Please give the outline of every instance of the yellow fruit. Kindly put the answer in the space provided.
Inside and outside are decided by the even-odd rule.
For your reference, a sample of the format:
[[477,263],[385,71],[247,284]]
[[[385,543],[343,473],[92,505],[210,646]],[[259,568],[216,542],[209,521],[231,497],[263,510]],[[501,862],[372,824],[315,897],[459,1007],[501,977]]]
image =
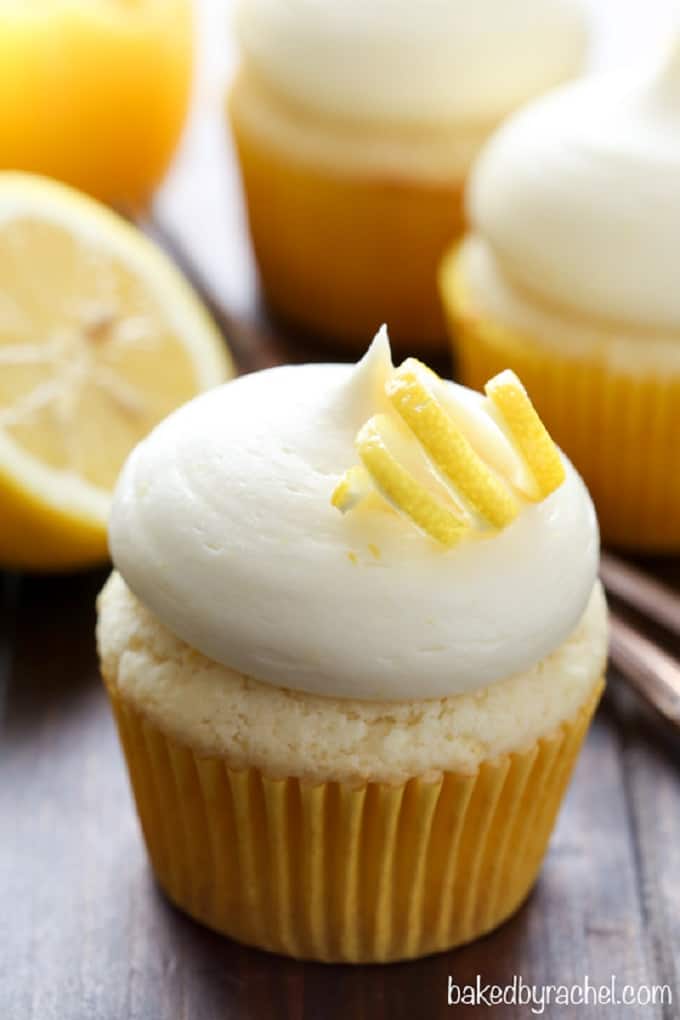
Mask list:
[[111,490],[128,451],[167,413],[199,391],[219,383],[231,374],[231,361],[219,334],[186,282],[165,257],[135,229],[97,203],[62,185],[25,174],[0,173],[0,567],[51,569],[81,567],[107,558],[106,529]]
[[386,387],[387,394],[395,409],[412,431],[439,471],[450,482],[469,508],[494,528],[503,528],[515,518],[519,511],[519,504],[509,488],[480,458],[462,432],[427,389],[426,382],[430,370],[413,358],[406,360],[396,371]]
[[331,504],[344,513],[354,508],[371,490],[371,482],[370,477],[364,467],[360,465],[355,465],[346,472],[334,490],[331,497]]
[[[362,464],[349,469],[335,488],[330,502],[344,513],[379,493],[398,511],[410,518],[422,531],[446,546],[455,545],[463,536],[503,529],[516,518],[525,500],[543,500],[566,479],[562,456],[539,418],[522,384],[510,370],[499,374],[486,384],[486,399],[474,403],[476,416],[470,416],[468,399],[454,387],[446,387],[433,371],[416,359],[408,358],[381,383],[392,410],[389,415],[375,415],[358,431],[356,445]],[[482,449],[475,449],[468,437],[471,428],[477,429],[471,438]],[[415,475],[401,464],[404,459],[413,468]],[[468,406],[468,416],[458,412]],[[479,442],[479,432],[486,438],[483,444]]]
[[548,497],[565,479],[565,470],[559,451],[542,422],[519,379],[511,370],[505,370],[494,377],[486,384],[485,391],[495,415],[526,462],[536,482],[539,500]]
[[0,168],[30,171],[58,178],[109,202],[133,206],[147,203],[170,161],[185,120],[192,78],[193,46],[191,0],[1,0],[0,11]]
[[468,529],[463,517],[439,503],[397,460],[389,450],[381,433],[389,428],[389,422],[382,416],[374,416],[362,427],[357,435],[356,444],[361,461],[381,495],[398,511],[410,518],[420,529],[445,546],[454,546]]

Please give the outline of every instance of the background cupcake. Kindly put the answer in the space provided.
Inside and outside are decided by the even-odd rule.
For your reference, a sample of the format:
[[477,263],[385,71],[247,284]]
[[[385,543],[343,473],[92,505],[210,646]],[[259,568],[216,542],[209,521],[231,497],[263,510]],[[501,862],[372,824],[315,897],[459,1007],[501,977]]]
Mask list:
[[[415,362],[394,371],[384,337],[357,367],[317,364],[252,374],[185,406],[138,447],[121,475],[110,529],[115,572],[100,598],[98,636],[103,675],[115,711],[149,853],[160,884],[174,901],[202,922],[245,942],[292,955],[326,960],[381,961],[418,956],[465,942],[495,927],[519,906],[534,881],[571,768],[600,693],[606,648],[606,608],[597,579],[598,533],[592,506],[581,481],[544,432],[516,380],[500,379],[486,398],[442,381]],[[407,431],[412,397],[428,409],[428,433]],[[426,467],[431,460],[458,479],[444,486]],[[364,470],[370,491],[349,493]],[[384,449],[369,426],[393,437]],[[508,440],[493,415],[506,421]]]
[[513,366],[526,382],[548,427],[582,472],[597,505],[603,535],[608,541],[638,550],[680,550],[680,473],[677,469],[680,438],[680,290],[677,283],[677,240],[680,233],[680,48],[677,40],[662,67],[603,75],[568,86],[514,116],[486,146],[471,177],[467,203],[472,228],[464,243],[447,258],[441,277],[445,305],[450,315],[460,377],[475,386],[501,367]]
[[242,171],[252,237],[264,292],[272,307],[292,322],[359,349],[384,319],[389,322],[394,342],[422,348],[442,343],[445,331],[436,292],[436,269],[443,250],[462,229],[462,188],[470,164],[479,147],[501,118],[526,100],[574,74],[581,66],[586,41],[581,6],[564,0],[488,0],[474,4],[440,1],[325,4],[300,0],[284,4],[267,0],[243,0],[237,5],[236,28],[243,59],[229,98],[230,115]]

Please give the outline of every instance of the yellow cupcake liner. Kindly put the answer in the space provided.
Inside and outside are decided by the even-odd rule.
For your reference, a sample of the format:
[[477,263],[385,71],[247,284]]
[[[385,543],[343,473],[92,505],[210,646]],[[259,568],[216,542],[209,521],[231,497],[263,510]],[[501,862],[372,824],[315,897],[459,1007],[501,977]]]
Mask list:
[[597,355],[588,358],[539,343],[530,336],[500,325],[471,307],[454,251],[445,261],[441,279],[443,301],[449,321],[458,378],[466,385],[481,390],[485,382],[502,369],[511,368],[519,375],[549,431],[580,472],[596,505],[602,536],[606,542],[632,550],[654,552],[680,552],[680,375],[657,376],[641,373],[637,376],[614,368]]
[[394,345],[420,351],[446,348],[446,328],[436,285],[437,266],[447,247],[463,230],[462,179],[451,183],[427,182],[312,163],[269,143],[249,128],[246,116],[242,116],[236,90],[232,91],[229,112],[243,180],[250,231],[264,293],[271,307],[286,319],[353,352],[362,352],[381,324],[387,322]]
[[222,758],[199,755],[151,723],[110,686],[109,690],[147,848],[159,883],[173,902],[197,920],[241,942],[295,957],[325,961],[382,962],[418,957],[468,942],[498,925],[519,907],[535,880],[561,800],[602,687],[600,682],[585,705],[553,734],[528,749],[483,764],[474,775],[448,772],[435,779],[415,778],[401,784],[325,782],[269,777],[257,768],[234,769]]

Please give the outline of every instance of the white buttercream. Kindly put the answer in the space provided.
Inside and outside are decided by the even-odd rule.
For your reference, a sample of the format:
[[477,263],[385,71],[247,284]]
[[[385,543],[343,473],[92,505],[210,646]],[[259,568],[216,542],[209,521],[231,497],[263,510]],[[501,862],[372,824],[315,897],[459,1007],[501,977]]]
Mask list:
[[680,328],[680,289],[677,278],[680,209],[680,36],[660,69],[603,74],[560,89],[513,116],[488,143],[473,168],[467,199],[473,230],[489,244],[503,274],[530,295],[602,321],[677,332]]
[[461,244],[455,256],[455,272],[460,273],[467,313],[488,318],[495,323],[519,332],[537,347],[575,358],[596,359],[613,371],[638,377],[641,372],[661,378],[680,374],[680,328],[674,331],[623,323],[611,323],[573,312],[563,307],[540,301],[506,276],[489,243],[479,235],[470,235]]
[[201,755],[218,756],[233,768],[258,768],[270,776],[297,776],[311,782],[405,782],[416,775],[434,781],[443,770],[473,774],[483,762],[526,749],[540,739],[551,737],[562,723],[569,722],[593,695],[605,665],[607,644],[607,609],[600,583],[595,584],[587,609],[571,635],[553,653],[527,669],[479,691],[428,701],[362,701],[316,696],[259,683],[205,657],[169,631],[134,596],[115,570],[98,599],[97,642],[106,686],[157,727]]
[[343,0],[335,3],[319,0],[239,0],[235,20],[237,36],[247,62],[273,86],[293,100],[329,115],[404,122],[463,120],[495,120],[534,95],[570,77],[579,69],[584,55],[586,36],[583,9],[575,0],[427,0]]
[[[115,494],[109,535],[114,563],[134,593],[174,633],[207,656],[242,673],[276,685],[328,696],[386,700],[419,699],[452,695],[480,687],[527,668],[555,649],[574,629],[592,593],[598,562],[598,531],[591,501],[578,475],[568,463],[566,481],[545,501],[526,505],[506,530],[445,550],[387,507],[361,508],[344,516],[330,505],[330,495],[345,470],[357,461],[354,440],[357,430],[384,402],[383,384],[391,365],[386,335],[381,336],[358,367],[342,365],[286,366],[243,377],[195,399],[165,420],[136,448],[125,466]],[[450,383],[446,387],[450,401],[459,405],[459,424],[470,423],[478,449],[489,443],[495,427],[483,410],[483,398]]]
[[490,127],[487,122],[471,121],[455,125],[455,140],[452,140],[452,126],[449,122],[411,125],[381,123],[379,131],[372,122],[323,117],[293,104],[275,101],[271,88],[264,86],[261,78],[242,69],[232,86],[230,106],[234,122],[262,141],[302,162],[345,172],[381,176],[394,173],[402,178],[450,184],[463,178],[489,135]]

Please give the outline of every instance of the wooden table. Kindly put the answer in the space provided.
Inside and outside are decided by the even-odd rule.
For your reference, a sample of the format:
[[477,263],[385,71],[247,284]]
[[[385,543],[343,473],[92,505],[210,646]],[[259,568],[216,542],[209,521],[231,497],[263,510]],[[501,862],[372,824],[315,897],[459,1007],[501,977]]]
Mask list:
[[[670,985],[676,1002],[671,1006],[545,1008],[546,1017],[671,1019],[680,1016],[680,755],[635,702],[619,692],[616,679],[587,739],[536,890],[521,911],[496,933],[464,949],[411,964],[382,967],[333,967],[292,962],[236,945],[199,927],[169,906],[155,886],[147,864],[110,715],[97,672],[94,643],[94,601],[106,572],[44,579],[0,574],[0,1020],[425,1020],[453,1016],[531,1017],[528,1006],[447,1008],[448,982],[509,985],[515,976],[530,984],[597,984]],[[177,170],[158,202],[161,218],[180,232],[217,290],[241,315],[253,313],[253,280],[237,208],[230,206],[235,181],[226,174],[217,215],[204,179],[215,182],[229,161],[224,139],[207,116],[197,115]],[[309,353],[299,344],[281,340],[265,357],[301,358]],[[654,568],[680,585],[678,566],[664,562]],[[232,225],[228,241],[219,221]]]
[[[5,575],[0,582],[0,690],[3,695],[0,732],[0,1016],[5,1020],[299,1020],[428,1020],[457,1014],[447,1008],[448,975],[462,985],[476,980],[505,985],[516,975],[533,984],[608,983],[614,973],[619,984],[670,984],[677,1001],[680,941],[680,757],[633,702],[610,695],[599,712],[584,749],[535,893],[514,919],[492,935],[464,949],[410,964],[374,967],[333,967],[292,962],[242,947],[199,927],[168,905],[155,886],[145,858],[111,717],[98,676],[93,635],[95,598],[106,572],[46,579]],[[546,1016],[675,1018],[678,1006],[666,1008],[546,1010]],[[507,1006],[490,1013],[503,1018],[530,1016],[528,1011]],[[458,1012],[471,1018],[489,1015],[487,1008],[460,1008]]]

